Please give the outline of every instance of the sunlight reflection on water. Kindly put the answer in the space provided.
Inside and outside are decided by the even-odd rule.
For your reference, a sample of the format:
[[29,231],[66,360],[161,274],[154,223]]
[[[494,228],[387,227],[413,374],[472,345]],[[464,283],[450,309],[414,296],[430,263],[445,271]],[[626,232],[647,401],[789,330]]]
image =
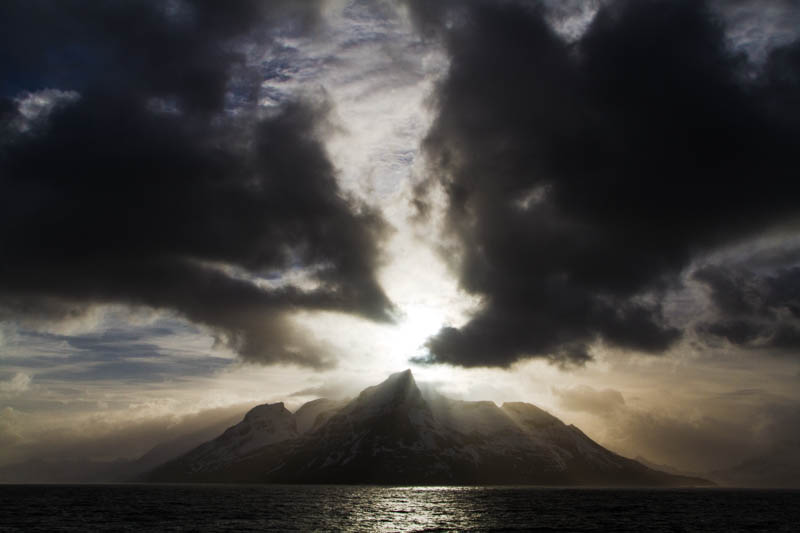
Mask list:
[[694,490],[608,490],[493,487],[260,486],[256,485],[143,485],[22,486],[0,485],[0,531],[361,531],[370,532],[421,531],[728,531],[795,531],[800,519],[800,491]]

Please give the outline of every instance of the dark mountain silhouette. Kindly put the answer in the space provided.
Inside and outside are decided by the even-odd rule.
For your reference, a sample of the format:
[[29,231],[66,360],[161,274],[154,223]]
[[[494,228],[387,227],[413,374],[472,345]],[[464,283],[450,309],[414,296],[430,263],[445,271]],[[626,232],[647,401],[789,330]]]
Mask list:
[[394,374],[381,384],[365,389],[357,398],[343,404],[317,399],[292,414],[280,403],[255,407],[242,421],[214,439],[148,473],[146,481],[175,482],[365,483],[370,484],[518,484],[620,486],[695,486],[712,484],[701,478],[673,475],[652,469],[608,451],[571,425],[528,403],[506,403],[499,407],[491,402],[456,401],[418,387],[410,370]]

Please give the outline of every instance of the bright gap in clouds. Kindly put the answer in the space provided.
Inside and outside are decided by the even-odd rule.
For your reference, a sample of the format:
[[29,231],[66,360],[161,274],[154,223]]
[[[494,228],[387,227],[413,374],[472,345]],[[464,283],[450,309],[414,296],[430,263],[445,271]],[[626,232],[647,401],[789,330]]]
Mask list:
[[408,15],[399,4],[333,2],[327,6],[324,33],[308,40],[289,39],[283,43],[287,55],[293,59],[291,72],[273,69],[278,62],[272,59],[264,66],[267,77],[261,86],[269,97],[262,101],[268,106],[304,91],[313,97],[327,99],[332,105],[332,128],[325,145],[337,170],[342,189],[376,207],[393,227],[392,237],[384,244],[384,263],[379,275],[381,285],[397,308],[396,324],[386,326],[332,313],[303,313],[294,320],[330,347],[343,366],[384,373],[408,366],[409,359],[424,354],[424,341],[445,325],[463,323],[466,311],[475,303],[459,290],[457,284],[434,249],[437,230],[432,226],[425,236],[412,223],[411,187],[421,178],[420,144],[434,118],[428,102],[436,82],[447,69],[446,57],[438,46],[423,41],[413,27]]

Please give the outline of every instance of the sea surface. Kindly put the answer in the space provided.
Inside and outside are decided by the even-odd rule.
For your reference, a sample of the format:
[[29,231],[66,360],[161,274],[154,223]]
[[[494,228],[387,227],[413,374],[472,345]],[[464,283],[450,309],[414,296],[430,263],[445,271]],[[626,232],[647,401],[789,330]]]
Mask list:
[[800,531],[800,491],[711,489],[663,490],[574,489],[485,487],[272,486],[268,485],[127,485],[0,485],[0,531],[460,531],[515,531],[626,532],[659,531],[667,532]]

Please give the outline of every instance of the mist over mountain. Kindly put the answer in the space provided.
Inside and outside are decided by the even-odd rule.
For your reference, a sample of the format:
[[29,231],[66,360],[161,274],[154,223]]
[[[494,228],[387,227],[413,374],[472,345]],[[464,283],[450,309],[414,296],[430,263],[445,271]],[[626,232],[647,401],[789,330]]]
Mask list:
[[767,452],[760,455],[748,458],[729,468],[708,473],[714,480],[726,485],[765,488],[797,488],[800,477],[800,442],[785,442],[773,447]]
[[[0,466],[0,483],[73,483],[124,482],[135,478],[150,470],[193,449],[218,435],[226,429],[240,421],[245,407],[240,404],[224,408],[207,410],[172,421],[163,419],[147,424],[124,428],[115,433],[94,435],[90,433],[80,440],[72,442],[62,433],[60,445],[53,443],[38,451],[34,450],[25,459]],[[132,453],[126,446],[135,446],[137,441],[152,442],[144,453]]]
[[712,484],[701,478],[673,475],[657,471],[607,450],[580,431],[535,406],[520,402],[505,403],[458,401],[447,398],[425,387],[418,387],[410,370],[390,375],[384,382],[363,390],[353,401],[338,403],[323,399],[308,403],[293,414],[280,403],[261,405],[250,411],[241,422],[210,441],[148,473],[145,480],[163,482],[251,482],[405,484],[518,484],[618,486],[699,486]]

